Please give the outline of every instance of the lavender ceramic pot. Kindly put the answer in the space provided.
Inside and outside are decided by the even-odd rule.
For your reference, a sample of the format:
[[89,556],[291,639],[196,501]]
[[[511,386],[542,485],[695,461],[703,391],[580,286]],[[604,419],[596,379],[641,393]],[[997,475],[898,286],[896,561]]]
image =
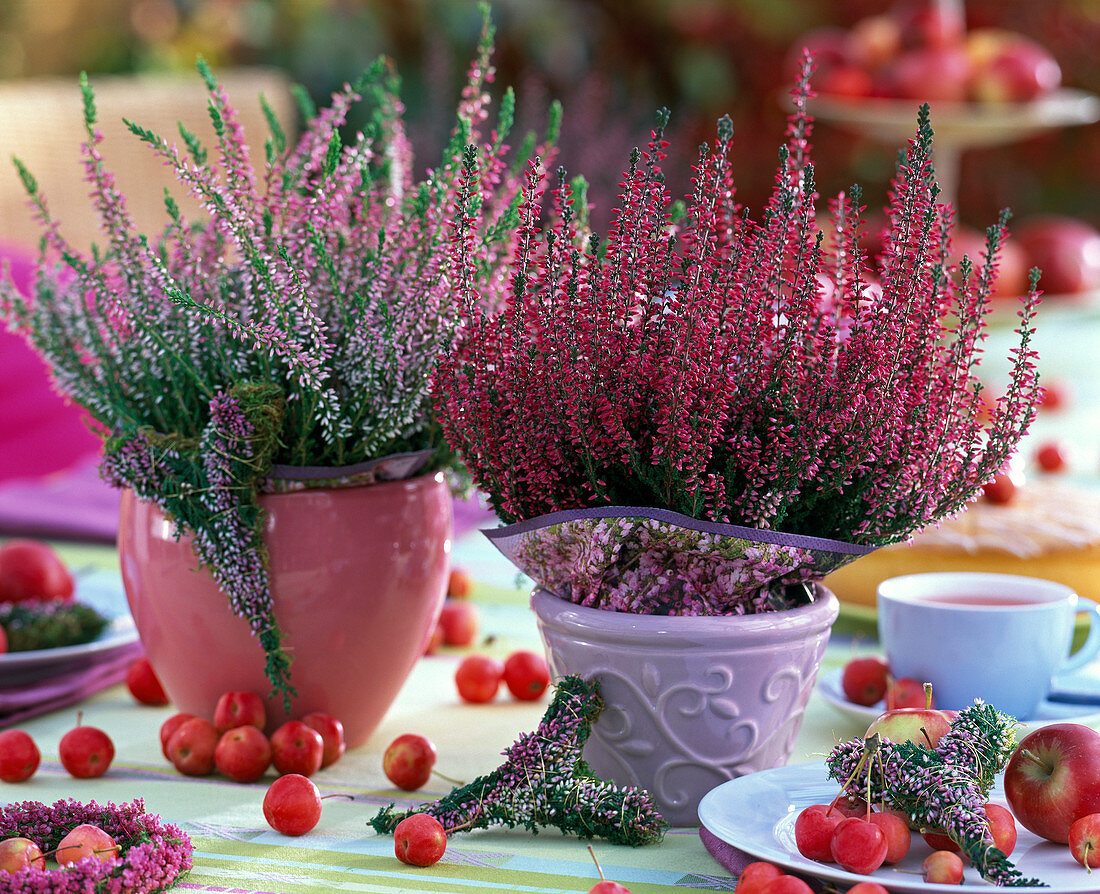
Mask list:
[[[442,473],[366,486],[312,489],[264,495],[259,499],[267,514],[265,533],[275,613],[292,658],[291,683],[298,692],[292,713],[296,717],[312,711],[328,712],[342,721],[349,748],[365,741],[385,714],[424,649],[438,617],[446,591],[452,531],[452,502]],[[251,690],[265,696],[271,688],[264,674],[264,653],[245,621],[231,613],[227,599],[206,569],[199,570],[189,537],[174,538],[173,527],[156,506],[123,493],[118,541],[123,581],[133,618],[148,655],[176,709],[211,718],[218,696],[230,690]],[[287,717],[279,700],[267,699],[269,732]]]
[[738,616],[706,617],[634,615],[578,606],[539,588],[531,599],[553,675],[577,674],[598,679],[605,705],[583,755],[596,773],[619,783],[647,788],[664,817],[675,826],[698,825],[697,806],[704,793],[726,780],[788,762],[838,609],[837,597],[818,583],[815,602],[787,611]]

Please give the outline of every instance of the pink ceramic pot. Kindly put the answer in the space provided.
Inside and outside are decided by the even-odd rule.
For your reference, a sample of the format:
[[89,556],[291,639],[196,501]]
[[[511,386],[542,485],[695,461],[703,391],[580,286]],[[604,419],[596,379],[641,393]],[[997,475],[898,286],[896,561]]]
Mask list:
[[[290,680],[298,693],[292,716],[323,710],[342,720],[349,748],[363,743],[379,723],[423,651],[440,612],[446,589],[452,533],[451,495],[441,473],[406,480],[356,487],[305,490],[263,496],[260,501],[267,512],[266,535],[276,616],[293,660]],[[263,673],[263,651],[245,621],[230,612],[228,601],[205,569],[200,571],[188,537],[173,539],[173,526],[154,504],[139,500],[129,490],[123,494],[118,541],[123,581],[133,618],[151,661],[176,709],[211,718],[218,697],[225,691],[248,690],[267,696],[271,688]],[[279,701],[268,698],[269,731],[288,718]]]
[[573,673],[598,680],[605,706],[584,749],[584,757],[599,776],[648,790],[665,819],[677,826],[698,825],[697,805],[707,791],[731,778],[785,764],[789,759],[838,609],[837,597],[818,584],[814,603],[787,611],[742,616],[690,617],[635,615],[577,606],[542,589],[532,593],[532,604],[554,677]]

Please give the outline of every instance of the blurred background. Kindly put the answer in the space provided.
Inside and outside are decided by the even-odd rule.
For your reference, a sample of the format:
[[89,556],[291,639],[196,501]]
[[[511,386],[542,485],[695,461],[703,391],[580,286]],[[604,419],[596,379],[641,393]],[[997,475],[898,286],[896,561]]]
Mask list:
[[[822,27],[848,28],[897,4],[881,0],[497,0],[491,5],[498,30],[498,84],[517,88],[523,125],[537,126],[548,97],[561,99],[565,108],[561,163],[592,181],[598,224],[631,147],[644,141],[657,107],[673,109],[671,176],[684,173],[701,140],[713,138],[715,119],[728,112],[736,127],[734,155],[740,194],[749,207],[759,207],[768,192],[785,116],[779,98],[795,77],[790,51],[804,33]],[[79,110],[76,73],[191,72],[199,52],[219,71],[242,66],[274,67],[305,87],[319,102],[384,52],[396,61],[420,163],[430,164],[451,122],[455,100],[481,19],[473,0],[5,0],[0,5],[0,80],[60,76],[71,79],[70,109]],[[1099,223],[1100,127],[1071,127],[1004,146],[969,151],[963,156],[958,199],[964,221],[984,228],[1006,204],[1020,216],[1055,210]],[[965,0],[967,28],[994,27],[1026,34],[1049,49],[1061,66],[1063,84],[1100,93],[1100,0]],[[819,184],[826,195],[860,181],[872,205],[881,204],[894,159],[894,149],[822,123],[814,136]]]
[[[95,238],[78,160],[81,131],[78,72],[87,71],[100,99],[108,159],[145,226],[159,230],[165,171],[119,123],[124,115],[169,136],[180,118],[195,130],[205,125],[205,97],[193,63],[201,53],[223,79],[258,145],[267,133],[255,98],[262,91],[289,122],[296,114],[289,87],[300,83],[319,104],[383,53],[395,61],[418,166],[432,166],[454,120],[455,105],[482,21],[476,0],[0,0],[0,243],[32,255],[38,236],[8,156],[24,156],[41,181],[66,233],[80,246]],[[565,113],[558,162],[589,180],[595,228],[605,226],[631,148],[644,143],[659,107],[672,109],[670,160],[664,165],[674,192],[683,194],[699,142],[714,138],[716,119],[729,113],[735,126],[733,162],[740,200],[756,211],[769,195],[785,120],[784,95],[796,78],[795,54],[811,34],[867,38],[862,51],[882,50],[882,18],[900,7],[890,0],[495,0],[491,10],[497,29],[497,91],[510,84],[517,90],[519,130],[542,130],[548,100],[560,99]],[[1090,300],[1071,303],[1072,314],[1043,327],[1038,342],[1055,400],[1036,426],[1043,437],[1069,437],[1080,457],[1073,464],[1095,475],[1100,462],[1100,381],[1095,362],[1100,316],[1100,125],[1085,120],[962,152],[957,168],[960,221],[981,230],[1007,205],[1020,223],[1041,215],[1069,216],[1087,228],[1072,248],[1088,276],[1076,290]],[[929,0],[907,4],[912,9],[951,7],[964,16],[967,33],[989,28],[1025,36],[1058,62],[1061,87],[1100,95],[1100,0]],[[858,181],[872,211],[885,205],[887,185],[905,136],[890,144],[822,119],[813,134],[818,187],[826,197]],[[902,109],[914,132],[918,100],[942,94],[948,65],[934,57],[909,81]],[[28,466],[26,444],[17,446],[23,465],[8,463],[0,440],[0,480],[17,472],[49,470],[72,460],[39,452]],[[15,390],[41,416],[48,397],[26,400],[27,385],[9,373],[0,384],[0,410]],[[17,340],[0,331],[0,356],[9,368]],[[52,438],[87,450],[94,446],[86,432]],[[914,21],[910,16],[900,39],[913,43]],[[1082,303],[1091,326],[1079,326],[1076,315]],[[5,412],[10,434],[22,419]],[[857,104],[868,97],[847,85]]]

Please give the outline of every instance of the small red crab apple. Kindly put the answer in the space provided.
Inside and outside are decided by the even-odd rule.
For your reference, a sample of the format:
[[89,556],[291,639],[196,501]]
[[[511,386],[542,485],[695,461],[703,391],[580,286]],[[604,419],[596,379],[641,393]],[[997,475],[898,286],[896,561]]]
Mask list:
[[506,658],[503,669],[503,680],[509,691],[517,700],[528,701],[537,699],[545,692],[550,680],[549,666],[543,655],[527,650],[521,650],[512,653]]
[[831,843],[831,850],[833,858],[841,867],[848,871],[864,875],[871,874],[883,864],[888,848],[885,835],[881,828],[865,819],[857,817],[849,817],[842,821],[835,830]]
[[889,681],[889,667],[883,658],[876,656],[861,656],[848,661],[843,668],[841,682],[845,697],[854,704],[865,706],[874,705],[885,697]]
[[589,844],[588,849],[601,879],[589,890],[588,894],[631,894],[630,890],[620,883],[606,879],[594,851],[593,847]]
[[65,866],[90,856],[102,862],[110,862],[118,855],[119,846],[110,835],[95,825],[85,823],[75,827],[59,842],[54,857],[59,866]]
[[275,768],[280,774],[296,773],[305,776],[311,776],[319,770],[322,764],[324,752],[324,742],[319,732],[300,721],[290,720],[278,728],[270,738],[273,756],[272,761]]
[[169,739],[167,746],[167,756],[178,771],[186,775],[195,776],[208,776],[215,770],[215,752],[220,738],[213,724],[204,718],[191,717],[178,726]]
[[735,889],[740,894],[761,894],[770,883],[784,874],[776,865],[763,861],[754,861],[746,865],[739,874]]
[[32,737],[23,730],[12,729],[0,732],[0,781],[12,783],[25,781],[33,775],[40,763],[40,752]]
[[272,757],[272,749],[269,741],[262,731],[250,725],[244,725],[223,733],[217,743],[214,753],[215,766],[221,774],[234,781],[242,783],[256,782],[263,777],[271,763]]
[[456,567],[450,570],[447,590],[446,594],[448,598],[457,599],[463,599],[468,598],[473,587],[472,581],[468,573],[462,569]]
[[419,789],[428,781],[437,758],[437,752],[433,743],[423,735],[409,733],[398,736],[387,748],[383,757],[383,770],[388,779],[397,787],[407,791],[413,791]]
[[942,884],[961,884],[963,876],[964,867],[961,857],[955,853],[943,850],[938,850],[927,856],[921,864],[922,877],[926,882]]
[[269,786],[263,801],[263,812],[266,820],[273,829],[287,836],[301,836],[312,830],[318,823],[321,813],[321,797],[316,785],[304,775],[291,773],[279,777]]
[[37,843],[25,837],[13,837],[0,840],[0,873],[15,873],[29,867],[33,867],[41,870],[45,868],[45,862],[41,849]]
[[465,701],[475,703],[484,703],[492,701],[496,696],[503,677],[503,665],[498,659],[482,654],[472,654],[463,659],[455,673],[455,682],[459,696]]
[[196,719],[195,715],[185,712],[180,712],[171,716],[161,724],[159,735],[162,751],[166,759],[171,760],[168,750],[168,744],[175,731],[185,722],[192,719]]
[[847,816],[834,806],[829,804],[814,804],[803,809],[796,819],[794,829],[796,847],[805,858],[821,862],[833,862],[831,847],[832,837],[837,827]]
[[475,603],[465,599],[446,598],[438,622],[443,632],[444,644],[451,646],[470,646],[476,638],[479,628],[479,612]]
[[445,853],[447,842],[445,830],[436,818],[427,813],[417,813],[404,818],[394,829],[395,854],[401,862],[414,866],[425,867],[435,864]]
[[93,778],[103,775],[108,769],[114,757],[115,751],[112,740],[106,733],[95,727],[81,725],[82,714],[78,713],[77,725],[62,737],[58,746],[59,758],[65,769],[75,778]]
[[213,719],[214,726],[219,734],[242,725],[251,725],[263,730],[266,723],[266,709],[262,699],[257,693],[249,691],[229,691],[221,695],[216,703]]
[[310,712],[301,718],[302,722],[319,733],[322,739],[323,751],[321,767],[326,767],[334,763],[345,753],[346,747],[344,728],[342,722],[333,716],[323,712]]
[[148,658],[142,655],[133,661],[128,668],[125,680],[128,689],[138,703],[151,706],[164,706],[169,704],[169,699]]
[[1100,813],[1093,813],[1080,817],[1070,826],[1068,834],[1068,842],[1071,853],[1075,860],[1090,871],[1094,868],[1100,867]]

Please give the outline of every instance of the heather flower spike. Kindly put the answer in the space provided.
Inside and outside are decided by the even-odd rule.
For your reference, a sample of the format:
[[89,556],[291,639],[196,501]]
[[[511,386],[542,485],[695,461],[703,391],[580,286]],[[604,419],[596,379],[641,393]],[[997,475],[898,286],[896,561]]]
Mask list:
[[918,829],[940,830],[959,845],[984,878],[994,884],[1009,886],[1043,886],[1041,881],[1023,876],[993,843],[984,809],[997,774],[1003,769],[1015,747],[1016,720],[979,701],[959,713],[933,750],[912,742],[895,743],[883,740],[869,750],[867,740],[855,739],[837,745],[827,759],[829,777],[841,783],[845,792],[903,811]]
[[[210,68],[199,59],[214,136],[210,143],[181,127],[177,143],[129,121],[131,132],[164,160],[179,184],[202,205],[202,219],[188,220],[175,196],[166,194],[167,226],[155,239],[139,233],[103,157],[94,94],[86,77],[80,78],[86,130],[82,161],[105,240],[87,254],[67,243],[31,171],[15,162],[45,236],[33,298],[20,295],[6,278],[0,285],[0,317],[23,333],[52,366],[59,389],[88,410],[107,442],[102,472],[111,481],[157,503],[194,541],[197,554],[226,592],[234,612],[247,620],[266,652],[268,679],[290,709],[292,644],[284,644],[273,615],[258,495],[271,487],[272,466],[345,468],[399,454],[424,454],[427,471],[454,465],[428,398],[438,358],[450,349],[467,296],[453,288],[454,221],[470,188],[479,200],[465,233],[488,261],[467,271],[468,290],[493,305],[504,300],[498,262],[512,253],[512,224],[523,184],[507,143],[515,101],[507,95],[495,123],[490,119],[492,29],[486,8],[483,32],[460,101],[453,136],[438,165],[417,182],[390,64],[381,60],[319,111],[302,101],[308,119],[296,140],[262,100],[271,131],[260,166],[252,159],[238,113]],[[356,102],[369,111],[362,133],[345,140],[342,130]],[[464,178],[476,168],[476,188]]]
[[[873,547],[896,541],[964,507],[1007,461],[1033,418],[1039,390],[1031,339],[1038,296],[1035,277],[1020,307],[1019,341],[1010,358],[1009,387],[985,423],[978,376],[989,303],[1008,215],[989,228],[985,257],[949,265],[954,211],[940,201],[932,167],[932,129],[927,105],[892,182],[881,266],[873,267],[862,245],[865,207],[857,187],[827,203],[831,223],[820,229],[807,102],[811,65],[805,60],[770,199],[756,220],[738,203],[728,153],[733,134],[728,118],[719,122],[716,144],[702,146],[682,209],[674,202],[664,177],[666,112],[661,113],[647,145],[632,154],[606,236],[589,235],[568,177],[532,163],[518,211],[508,301],[493,314],[472,275],[480,268],[476,211],[458,216],[454,263],[471,321],[437,375],[436,402],[444,433],[505,522],[521,522],[563,511],[629,506],[672,511],[699,520],[822,538]],[[477,178],[466,173],[462,207],[478,209]],[[544,193],[551,219],[541,230]]]
[[588,839],[600,836],[612,843],[638,846],[660,841],[667,826],[645,791],[620,787],[594,776],[580,754],[603,705],[597,684],[573,675],[563,677],[536,731],[521,736],[505,753],[506,761],[498,769],[456,789],[440,800],[405,811],[385,807],[370,822],[378,833],[391,833],[400,821],[412,813],[427,813],[435,817],[449,833],[499,825],[509,827],[521,826],[536,834],[541,827],[556,827],[564,833]]

